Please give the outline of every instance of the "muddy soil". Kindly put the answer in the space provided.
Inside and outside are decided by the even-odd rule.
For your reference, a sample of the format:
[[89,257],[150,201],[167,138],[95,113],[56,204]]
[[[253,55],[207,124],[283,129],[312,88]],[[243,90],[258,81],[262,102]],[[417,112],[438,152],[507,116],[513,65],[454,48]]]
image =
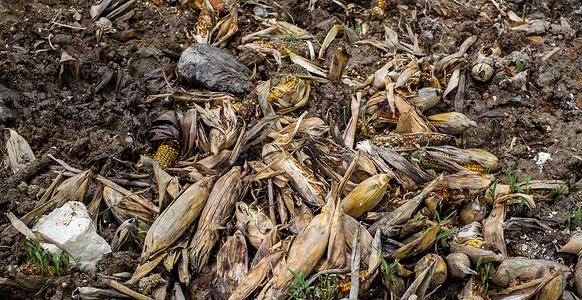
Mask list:
[[[500,179],[504,181],[506,172],[516,173],[519,181],[549,179],[568,180],[570,194],[537,205],[535,209],[515,212],[515,216],[534,217],[551,227],[550,231],[523,229],[506,233],[509,255],[565,261],[572,268],[576,257],[556,253],[557,246],[563,245],[576,227],[567,217],[582,203],[582,27],[582,0],[554,1],[523,0],[501,1],[502,8],[528,20],[540,19],[548,22],[548,26],[535,34],[512,30],[510,24],[496,23],[500,11],[489,1],[438,1],[438,9],[421,1],[386,1],[379,13],[377,1],[347,2],[345,8],[330,0],[319,0],[311,12],[308,7],[309,1],[281,0],[270,3],[273,12],[313,34],[320,43],[334,24],[366,24],[362,38],[384,40],[383,23],[395,28],[404,28],[407,23],[419,37],[420,45],[426,54],[454,52],[467,37],[475,35],[478,39],[466,53],[468,68],[464,90],[463,112],[479,125],[468,131],[464,139],[464,148],[482,148],[500,158]],[[41,0],[5,0],[0,2],[0,91],[3,101],[0,105],[0,128],[13,128],[27,140],[38,160],[50,153],[77,168],[86,169],[94,158],[104,153],[119,160],[108,160],[101,170],[103,176],[118,177],[131,170],[118,161],[136,159],[123,151],[116,138],[132,137],[140,154],[153,152],[146,133],[153,119],[169,108],[159,100],[148,101],[148,95],[167,93],[172,89],[189,88],[178,81],[174,69],[181,52],[194,42],[191,35],[199,14],[198,10],[181,8],[177,2],[162,0],[158,6],[148,0],[136,1],[133,6],[135,13],[130,19],[114,24],[117,32],[104,34],[100,42],[96,40],[96,22],[89,17],[90,2],[84,1]],[[12,211],[19,217],[29,212],[56,175],[56,164],[48,158],[43,169],[17,182],[9,180],[13,174],[3,158],[0,170],[0,214]],[[241,1],[239,5],[239,29],[225,48],[250,67],[262,70],[258,79],[276,79],[294,71],[292,62],[285,58],[279,68],[272,59],[237,49],[243,36],[262,29],[253,16],[255,5]],[[315,82],[307,106],[308,116],[333,116],[342,131],[349,117],[349,102],[356,89],[347,85]],[[40,291],[2,288],[0,297],[16,299],[70,299],[77,286],[106,287],[92,274],[83,274],[71,267],[65,275],[49,280]],[[522,87],[509,84],[510,74],[518,72],[514,58],[510,64],[496,66],[494,77],[486,83],[476,82],[469,73],[481,50],[495,45],[499,47],[501,57],[520,57],[520,69],[528,71],[527,83]],[[351,57],[345,72],[364,81],[388,60],[386,53],[370,45],[349,45],[342,37],[331,44],[330,49],[335,49],[342,43]],[[130,242],[123,250],[106,256],[99,264],[98,271],[105,274],[134,271],[141,250]],[[9,266],[26,264],[24,238],[17,236],[0,238],[0,277],[9,277]],[[97,230],[109,243],[118,225],[113,217],[105,210]],[[60,60],[64,52],[78,60],[79,78],[61,72]],[[431,299],[453,299],[463,286],[454,282],[445,284]],[[200,290],[204,280],[202,276],[186,289],[188,298],[205,298],[212,294]],[[380,282],[375,282],[368,298],[379,298],[385,295]],[[452,102],[439,105],[431,112],[452,111]],[[93,186],[84,197],[87,204],[92,198],[96,190]],[[333,53],[329,50],[324,65],[331,65]],[[78,19],[78,30],[58,24],[71,24]],[[0,231],[7,227],[7,219],[1,218]],[[144,194],[152,198],[156,194],[154,188]],[[376,90],[367,89],[363,97],[371,96]],[[552,57],[543,56],[557,48]]]

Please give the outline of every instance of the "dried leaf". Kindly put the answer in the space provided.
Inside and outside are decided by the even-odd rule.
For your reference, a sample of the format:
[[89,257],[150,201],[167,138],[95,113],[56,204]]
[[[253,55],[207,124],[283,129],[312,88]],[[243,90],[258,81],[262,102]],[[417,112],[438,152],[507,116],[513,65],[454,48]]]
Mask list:
[[7,141],[5,146],[7,151],[9,162],[10,160],[10,167],[15,175],[19,170],[24,168],[28,164],[34,161],[35,157],[34,153],[31,149],[27,141],[14,130],[9,129],[10,137]]
[[341,25],[334,25],[327,34],[324,40],[320,49],[318,57],[319,59],[323,58],[324,53],[327,48],[335,38],[338,32],[341,28]]

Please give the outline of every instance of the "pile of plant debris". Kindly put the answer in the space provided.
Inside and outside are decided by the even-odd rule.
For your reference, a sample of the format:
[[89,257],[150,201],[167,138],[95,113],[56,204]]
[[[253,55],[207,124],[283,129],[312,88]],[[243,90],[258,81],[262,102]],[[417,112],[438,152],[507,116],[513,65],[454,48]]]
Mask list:
[[[581,79],[578,35],[581,3],[480,2],[438,1],[374,1],[362,4],[338,1],[193,1],[145,2],[104,0],[92,5],[61,3],[51,21],[36,18],[31,32],[21,33],[24,22],[8,29],[2,34],[0,65],[8,71],[0,77],[0,121],[3,126],[2,210],[0,255],[6,263],[0,266],[0,290],[15,298],[88,299],[125,298],[148,299],[379,299],[522,299],[577,299],[582,293],[582,265],[576,257],[582,251],[580,188]],[[42,8],[43,2],[7,4],[0,12],[7,20]],[[88,231],[74,233],[50,229],[77,223]],[[64,220],[68,208],[73,221]]]

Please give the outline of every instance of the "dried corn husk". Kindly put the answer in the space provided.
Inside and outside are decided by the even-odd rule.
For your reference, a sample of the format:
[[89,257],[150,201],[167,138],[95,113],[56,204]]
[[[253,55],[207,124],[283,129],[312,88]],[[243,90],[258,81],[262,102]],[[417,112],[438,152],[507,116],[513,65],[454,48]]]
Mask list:
[[[142,205],[143,204],[138,203],[127,197],[121,192],[108,186],[103,186],[103,199],[111,211],[113,215],[120,224],[137,216],[140,220],[153,221],[155,218],[155,213]],[[139,197],[141,196],[137,195],[135,196]]]
[[429,253],[419,260],[415,266],[414,271],[417,277],[426,269],[430,267],[432,263],[436,261],[436,266],[429,282],[429,288],[433,289],[443,284],[447,278],[447,265],[444,259],[437,254]]
[[217,23],[213,29],[208,33],[208,40],[212,41],[212,45],[222,48],[226,46],[229,38],[233,36],[238,30],[238,23],[237,25],[238,17],[238,10],[233,8],[230,13]]
[[466,254],[460,253],[450,253],[445,259],[447,266],[448,274],[453,278],[457,278],[462,279],[467,277],[467,275],[477,275],[477,272],[471,269],[471,262],[469,258]]
[[344,238],[344,234],[342,216],[342,205],[340,201],[337,201],[335,209],[334,215],[331,221],[331,228],[328,248],[327,249],[327,257],[326,268],[343,268],[348,262],[346,255],[346,248],[347,250],[346,241]]
[[231,300],[242,300],[247,299],[250,295],[263,281],[267,276],[269,272],[276,263],[283,257],[284,251],[282,250],[277,250],[270,253],[266,256],[249,272],[236,289],[231,295],[228,299]]
[[469,300],[484,300],[485,298],[478,293],[480,292],[475,291],[475,289],[474,276],[471,276],[465,285],[463,289],[459,295],[458,294],[458,299]]
[[309,81],[297,77],[293,77],[287,81],[275,87],[268,99],[277,109],[276,113],[280,115],[286,114],[295,110],[307,104],[310,95],[311,85]]
[[258,249],[264,239],[275,226],[268,216],[263,213],[257,208],[250,206],[243,202],[237,202],[235,212],[236,220],[236,226],[248,239],[251,245]]
[[580,259],[578,259],[578,261],[575,267],[574,280],[575,285],[578,295],[582,295],[582,260]]
[[443,181],[439,183],[436,187],[436,189],[444,188],[451,189],[465,189],[470,190],[472,194],[477,194],[483,191],[490,186],[494,179],[494,176],[480,173],[469,170],[463,170],[456,173],[447,175],[443,177]]
[[113,290],[107,289],[103,289],[91,287],[77,287],[73,294],[73,298],[77,294],[81,299],[86,300],[109,299],[114,298],[129,298],[128,296],[122,293]]
[[335,38],[338,32],[341,28],[341,25],[334,25],[327,34],[325,38],[319,51],[318,59],[319,57],[319,59],[323,58],[324,53],[327,48]]
[[231,216],[235,207],[235,202],[238,198],[242,190],[241,177],[241,167],[234,167],[219,179],[215,184],[202,211],[196,232],[193,237],[190,243],[190,250],[189,254],[190,260],[190,264],[195,273],[198,273],[201,269],[208,261],[211,250],[220,237],[219,233]]
[[164,210],[151,226],[147,233],[142,254],[142,259],[147,259],[152,255],[168,247],[178,240],[186,230],[190,227],[194,220],[198,217],[208,198],[212,183],[211,178],[205,178],[190,187]]
[[151,201],[140,196],[135,193],[128,190],[101,176],[99,175],[95,176],[95,178],[98,182],[122,194],[122,196],[130,199],[135,202],[139,203],[150,211],[156,214],[160,212],[157,206]]
[[464,133],[467,130],[472,127],[476,127],[478,125],[469,119],[464,114],[456,112],[450,112],[429,116],[427,117],[430,122],[436,127],[439,132],[449,134],[456,135]]
[[423,253],[427,250],[433,245],[441,227],[440,225],[433,225],[425,232],[418,238],[412,242],[398,249],[394,252],[389,255],[389,259],[403,259],[415,256]]
[[[292,233],[297,234],[303,230],[312,220],[314,217],[312,210],[302,202],[298,206],[294,208],[292,212],[290,229]],[[286,194],[290,190],[286,190],[284,195],[284,199],[292,200],[292,196]],[[287,207],[291,207],[290,205],[286,205]]]
[[303,231],[299,233],[289,250],[285,266],[275,273],[273,278],[269,282],[268,290],[265,291],[267,299],[282,299],[286,296],[293,280],[293,276],[289,270],[293,270],[299,274],[306,276],[310,273],[325,253],[327,247],[331,229],[331,225],[334,213],[334,201],[329,201],[322,209],[321,213],[315,217]]
[[277,225],[275,228],[271,229],[267,235],[258,248],[254,258],[251,264],[250,268],[252,268],[264,257],[271,252],[273,248],[280,240],[279,233],[279,229],[280,225]]
[[486,214],[486,207],[484,202],[481,196],[477,196],[472,198],[469,202],[463,202],[461,210],[459,216],[459,220],[461,225],[465,225],[470,224],[473,222],[481,222],[485,218]]
[[582,233],[576,232],[570,239],[567,244],[566,244],[559,249],[558,252],[564,253],[579,254],[582,249]]
[[510,281],[508,274],[515,278],[519,277],[523,281],[535,279],[544,269],[551,268],[559,272],[567,273],[571,273],[570,268],[560,263],[552,261],[539,259],[515,258],[510,258],[504,260],[493,275],[492,278],[492,283],[498,286],[504,287],[508,285]]
[[401,298],[402,299],[411,299],[413,294],[419,298],[417,299],[425,299],[425,294],[429,286],[431,280],[434,275],[435,271],[437,267],[437,261],[432,261],[427,268],[426,268],[418,275],[414,281],[409,287]]
[[417,95],[409,99],[412,103],[419,107],[423,112],[430,109],[437,105],[441,101],[443,92],[442,89],[429,87],[427,87],[419,90]]
[[283,171],[287,172],[283,176],[289,180],[292,188],[308,203],[312,205],[323,205],[323,197],[325,193],[321,184],[308,172],[306,168],[295,159],[292,155],[287,153],[280,145],[272,143],[263,145],[262,156],[266,163],[275,171]]
[[226,299],[231,296],[236,289],[246,276],[248,272],[248,252],[245,239],[241,231],[237,230],[233,236],[229,237],[217,254],[217,268],[216,266],[217,282],[216,286],[218,294],[221,299]]
[[336,51],[336,55],[333,58],[328,77],[329,77],[330,81],[335,82],[339,82],[344,72],[350,56],[343,45]]
[[515,286],[510,286],[499,292],[490,293],[489,295],[491,299],[497,300],[506,299],[534,299],[539,300],[544,299],[560,299],[563,292],[563,288],[565,288],[565,276],[563,272],[554,272],[548,276],[537,278]]
[[471,261],[472,264],[476,264],[481,257],[483,264],[490,262],[498,262],[503,260],[503,257],[490,249],[495,249],[495,246],[482,240],[471,239],[464,242],[458,242],[452,241],[450,244],[450,253],[462,253],[467,255]]
[[353,251],[352,247],[352,243],[354,236],[359,227],[360,233],[359,237],[361,252],[362,262],[366,265],[370,266],[369,260],[372,253],[377,250],[372,249],[372,244],[374,237],[366,229],[364,225],[360,224],[357,220],[350,216],[342,212],[342,226],[344,234],[344,239],[346,242],[347,248],[349,251]]
[[[348,164],[354,159],[355,155],[353,151],[335,144],[332,140],[326,139],[319,139],[317,142],[317,148],[319,151],[318,162],[320,162],[320,168],[324,169],[323,172],[334,172],[338,174],[343,178],[349,166]],[[357,183],[378,174],[377,169],[373,160],[368,154],[361,154],[355,167],[353,174],[350,178],[351,182]],[[348,185],[348,191],[352,191],[351,190]],[[328,175],[324,173],[328,176],[332,177],[332,174]],[[340,180],[338,176],[338,181]]]
[[505,220],[506,212],[504,203],[497,203],[491,212],[488,218],[483,221],[483,229],[484,237],[485,241],[495,244],[500,251],[503,258],[507,258],[508,257],[504,235],[503,224]]
[[204,108],[196,104],[193,105],[198,111],[203,122],[211,127],[209,134],[210,151],[216,156],[221,150],[230,148],[235,144],[238,136],[237,118],[229,101],[223,101],[221,106],[211,109],[209,103],[206,103],[206,107]]
[[405,158],[400,154],[395,151],[386,148],[373,146],[365,141],[358,144],[358,149],[363,149],[366,153],[371,153],[375,152],[388,164],[399,170],[416,182],[422,184],[430,181],[434,179],[431,175],[415,167]]
[[368,232],[375,233],[380,227],[400,224],[410,219],[412,215],[417,209],[420,204],[424,199],[435,187],[443,178],[442,174],[435,179],[423,189],[423,190],[420,194],[409,200],[404,204],[398,208],[374,223],[373,225],[368,228]]
[[327,76],[326,72],[322,70],[322,69],[303,57],[292,52],[290,52],[289,55],[290,59],[296,64],[299,65],[304,68],[309,72],[316,75],[326,78],[327,78]]
[[342,208],[345,213],[355,218],[358,218],[375,207],[382,199],[386,193],[389,181],[391,178],[385,174],[379,174],[363,181],[342,200]]
[[20,169],[23,169],[26,165],[35,160],[35,156],[29,145],[27,141],[14,130],[9,129],[10,134],[10,138],[6,142],[5,146],[7,151],[8,157],[12,171],[15,175]]
[[543,286],[537,295],[537,299],[542,300],[555,300],[562,299],[562,295],[566,287],[566,282],[569,275],[563,272],[557,271],[551,268],[547,268],[541,277],[544,278],[553,278],[543,285]]

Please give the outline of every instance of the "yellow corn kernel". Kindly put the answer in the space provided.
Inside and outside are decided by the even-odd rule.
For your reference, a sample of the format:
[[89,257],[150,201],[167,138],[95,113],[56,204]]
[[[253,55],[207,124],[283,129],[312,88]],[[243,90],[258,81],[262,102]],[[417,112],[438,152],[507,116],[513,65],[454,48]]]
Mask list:
[[483,240],[473,239],[472,239],[465,241],[463,244],[469,247],[476,248],[481,248],[484,242]]
[[485,168],[479,165],[472,165],[463,163],[459,163],[459,165],[472,171],[478,172],[483,174],[490,173]]

